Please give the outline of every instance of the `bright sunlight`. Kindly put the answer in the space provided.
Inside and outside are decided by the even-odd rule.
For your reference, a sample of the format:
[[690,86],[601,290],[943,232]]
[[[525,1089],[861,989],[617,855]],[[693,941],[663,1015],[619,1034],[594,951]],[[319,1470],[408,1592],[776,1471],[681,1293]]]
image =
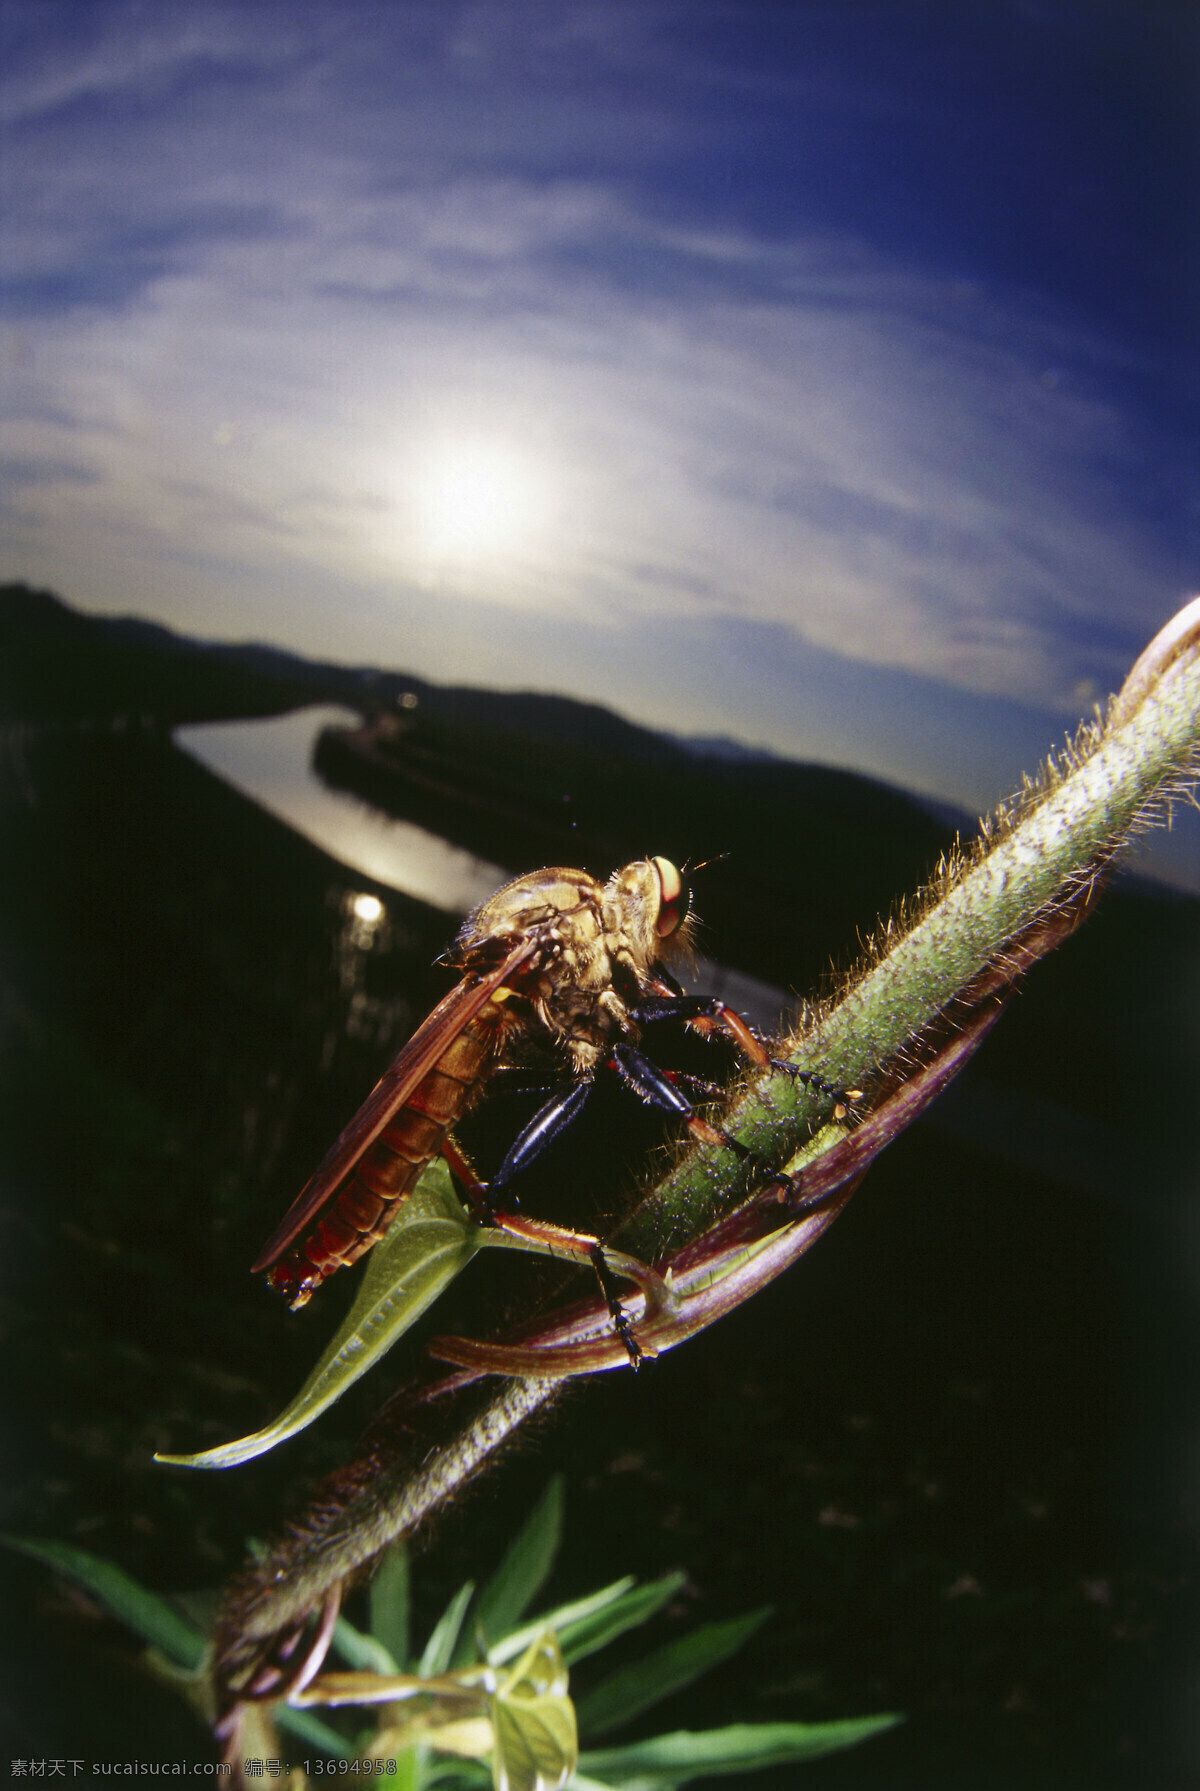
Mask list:
[[497,440],[465,437],[441,443],[421,464],[416,479],[418,525],[422,558],[431,573],[511,557],[547,525],[550,498],[543,475],[513,445]]

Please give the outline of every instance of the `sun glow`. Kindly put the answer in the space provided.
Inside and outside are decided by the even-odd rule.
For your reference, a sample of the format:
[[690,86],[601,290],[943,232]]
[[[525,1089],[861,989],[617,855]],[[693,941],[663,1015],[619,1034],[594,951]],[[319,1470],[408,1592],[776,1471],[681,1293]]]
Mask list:
[[529,544],[546,525],[550,506],[546,479],[518,449],[504,442],[466,437],[443,443],[422,461],[416,480],[418,532],[423,560],[432,571],[514,556]]

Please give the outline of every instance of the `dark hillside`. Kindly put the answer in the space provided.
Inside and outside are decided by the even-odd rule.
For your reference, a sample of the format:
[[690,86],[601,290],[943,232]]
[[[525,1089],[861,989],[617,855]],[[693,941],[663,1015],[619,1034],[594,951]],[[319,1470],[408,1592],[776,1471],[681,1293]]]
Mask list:
[[402,671],[327,665],[259,645],[198,643],[149,622],[84,616],[49,594],[12,584],[0,588],[0,716],[19,723],[156,725],[273,714],[318,701],[348,703],[367,719],[360,730],[329,730],[322,738],[316,764],[323,777],[395,815],[411,819],[514,871],[539,862],[579,863],[599,874],[646,853],[663,853],[680,863],[718,860],[702,873],[696,901],[705,923],[703,949],[783,988],[807,989],[821,982],[832,956],[847,956],[864,913],[873,917],[924,877],[952,835],[906,794],[856,774],[702,747],[637,726],[603,707],[547,694],[436,686]]
[[[580,1390],[431,1531],[415,1569],[420,1623],[432,1622],[462,1578],[488,1574],[554,1468],[569,1476],[566,1548],[547,1599],[574,1598],[621,1574],[686,1569],[687,1587],[645,1646],[771,1602],[777,1614],[739,1657],[663,1708],[666,1728],[907,1711],[896,1737],[819,1765],[814,1784],[863,1791],[1136,1791],[1179,1786],[1179,1716],[1190,1693],[1198,1564],[1188,1511],[1197,1368],[1193,1237],[1200,921],[1197,903],[1116,887],[1077,937],[1033,974],[955,1090],[877,1162],[842,1219],[791,1274],[683,1350]],[[161,701],[255,701],[365,687],[409,719],[390,787],[442,780],[438,813],[457,817],[477,791],[506,802],[513,827],[550,828],[597,870],[633,852],[733,856],[701,874],[697,897],[714,957],[805,990],[925,869],[944,837],[903,795],[833,772],[698,751],[561,701],[435,690],[402,677],[309,667],[259,648],[205,649],[159,631],[75,619],[53,600],[8,592],[7,626],[23,606],[44,707],[0,732],[0,1183],[5,1341],[0,1529],[79,1544],[172,1595],[216,1585],[348,1455],[370,1414],[409,1372],[416,1336],[287,1447],[245,1468],[207,1476],[155,1466],[153,1450],[202,1448],[257,1429],[294,1394],[332,1331],[348,1291],[333,1285],[291,1316],[247,1272],[255,1251],[397,1047],[445,990],[446,917],[348,871],[177,750],[160,726],[129,726],[119,693],[153,687]],[[166,1699],[159,1719],[129,1638],[31,1564],[0,1554],[6,1621],[0,1716],[12,1757],[122,1758],[131,1709],[164,1758],[205,1759],[208,1743]],[[614,1088],[597,1097],[521,1189],[525,1211],[580,1225],[617,1213],[665,1135],[655,1116]],[[478,1261],[428,1317],[428,1328],[481,1335],[537,1297],[536,1265]],[[527,1116],[516,1095],[484,1104],[466,1141],[486,1171]],[[367,892],[383,909],[368,927],[354,904]]]
[[97,618],[77,613],[51,594],[11,584],[0,587],[0,716],[16,720],[149,719],[166,726],[187,721],[283,712],[313,698],[299,683],[225,660],[158,626],[132,619]]

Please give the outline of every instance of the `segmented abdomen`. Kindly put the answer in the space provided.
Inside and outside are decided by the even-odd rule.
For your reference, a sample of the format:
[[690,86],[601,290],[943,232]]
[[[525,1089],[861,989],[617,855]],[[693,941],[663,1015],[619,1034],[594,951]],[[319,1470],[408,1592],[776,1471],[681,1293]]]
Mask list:
[[364,1254],[386,1232],[400,1203],[409,1195],[426,1166],[438,1155],[448,1135],[495,1064],[502,1016],[498,1003],[490,1002],[451,1041],[436,1065],[416,1086],[344,1180],[323,1218],[271,1268],[267,1283],[290,1301],[293,1310],[303,1306],[326,1277]]

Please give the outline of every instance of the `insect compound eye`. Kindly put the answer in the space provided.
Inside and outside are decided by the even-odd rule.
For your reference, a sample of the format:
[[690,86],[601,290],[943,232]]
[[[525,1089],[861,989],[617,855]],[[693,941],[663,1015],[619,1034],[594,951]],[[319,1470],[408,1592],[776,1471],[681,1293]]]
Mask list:
[[662,857],[656,857],[651,861],[657,873],[660,886],[660,905],[656,925],[656,931],[659,937],[666,938],[676,933],[687,917],[690,906],[690,891],[680,871],[668,860]]

